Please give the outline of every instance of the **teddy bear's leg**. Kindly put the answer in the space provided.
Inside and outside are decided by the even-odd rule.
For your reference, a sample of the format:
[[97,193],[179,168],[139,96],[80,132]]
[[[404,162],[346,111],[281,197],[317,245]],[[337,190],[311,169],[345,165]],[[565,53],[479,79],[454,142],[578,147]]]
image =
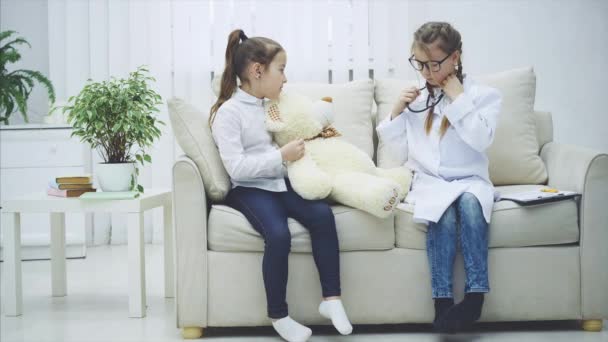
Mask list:
[[397,167],[395,168],[386,169],[380,168],[375,168],[375,174],[380,177],[392,180],[396,182],[401,186],[402,190],[399,196],[400,203],[406,196],[409,191],[412,180],[412,174],[411,170],[405,167]]
[[320,169],[314,160],[307,155],[298,160],[289,164],[288,169],[289,180],[294,190],[301,196],[306,199],[311,200],[324,199],[332,192],[332,177]]
[[333,188],[331,195],[332,199],[338,202],[367,212],[378,217],[383,218],[388,217],[399,202],[398,198],[402,190],[399,184],[389,179],[375,176],[365,173],[354,172],[336,175]]

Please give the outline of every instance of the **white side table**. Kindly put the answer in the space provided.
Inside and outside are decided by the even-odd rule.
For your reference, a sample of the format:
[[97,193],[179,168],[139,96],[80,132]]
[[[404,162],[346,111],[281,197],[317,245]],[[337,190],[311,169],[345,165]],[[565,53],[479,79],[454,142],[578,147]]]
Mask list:
[[125,213],[128,215],[128,247],[129,317],[145,317],[146,310],[143,213],[147,210],[163,206],[164,236],[164,263],[165,297],[170,298],[174,297],[174,267],[171,190],[146,189],[145,193],[134,199],[120,200],[107,200],[52,197],[40,192],[2,201],[2,225],[4,241],[4,253],[5,267],[3,277],[3,301],[7,316],[18,316],[22,314],[21,234],[20,213],[46,213],[50,214],[51,230],[51,258],[52,296],[65,296],[67,292],[65,248],[65,212],[77,213],[100,212]]

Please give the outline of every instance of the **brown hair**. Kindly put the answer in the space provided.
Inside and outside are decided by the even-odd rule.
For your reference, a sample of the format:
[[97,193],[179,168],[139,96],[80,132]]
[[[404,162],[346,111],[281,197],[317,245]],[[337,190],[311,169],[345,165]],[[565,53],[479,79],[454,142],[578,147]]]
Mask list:
[[[439,48],[446,53],[449,54],[459,51],[462,55],[462,43],[460,33],[447,22],[427,22],[420,27],[414,34],[414,40],[412,46],[412,50],[416,47],[420,48],[428,54],[429,53],[427,45],[431,44],[439,39]],[[425,132],[429,135],[433,124],[433,115],[434,107],[431,107],[425,121]],[[449,120],[444,116],[441,123],[440,132],[442,138],[450,126]],[[456,77],[463,83],[463,71],[461,59],[459,57],[456,73]],[[433,95],[433,87],[427,83],[426,87],[432,97]]]
[[226,102],[233,94],[237,86],[237,76],[243,83],[248,81],[245,71],[250,63],[255,62],[265,65],[270,64],[276,55],[280,52],[284,50],[280,44],[271,39],[263,37],[256,37],[248,38],[242,29],[237,29],[229,33],[225,56],[225,68],[222,75],[220,93],[217,100],[210,110],[209,124],[212,125],[216,114],[222,104]]

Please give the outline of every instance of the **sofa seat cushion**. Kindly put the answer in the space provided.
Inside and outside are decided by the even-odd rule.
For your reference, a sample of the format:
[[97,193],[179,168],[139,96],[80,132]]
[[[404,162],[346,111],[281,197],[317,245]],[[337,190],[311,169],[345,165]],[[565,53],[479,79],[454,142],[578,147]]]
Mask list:
[[[339,242],[340,251],[375,250],[385,250],[395,248],[394,218],[380,219],[359,210],[335,204],[332,208],[335,217]],[[264,241],[260,234],[254,230],[245,217],[239,211],[227,206],[218,204],[212,206],[209,216],[208,225],[208,248],[214,251],[237,252],[260,252],[264,250]],[[292,237],[291,252],[311,252],[311,245],[309,233],[300,223],[289,217],[288,224]]]
[[[577,204],[576,200],[568,200],[523,207],[511,201],[501,201],[495,202],[489,232],[489,244],[490,248],[503,247],[518,247],[552,245],[575,243],[579,241],[578,215]],[[412,220],[413,206],[408,206],[406,211],[398,210],[396,216],[396,246],[401,248],[420,249],[426,249],[426,237],[427,225],[416,223]],[[495,188],[501,193],[527,191],[542,188],[537,185],[520,185],[518,186],[501,186]]]

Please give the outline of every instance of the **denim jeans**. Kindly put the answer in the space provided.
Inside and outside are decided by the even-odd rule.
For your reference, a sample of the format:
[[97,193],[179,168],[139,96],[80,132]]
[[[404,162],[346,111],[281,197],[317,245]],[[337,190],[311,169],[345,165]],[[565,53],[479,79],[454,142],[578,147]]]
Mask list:
[[318,200],[313,201],[304,199],[295,192],[287,179],[286,181],[288,190],[284,192],[272,192],[256,188],[242,187],[236,187],[228,193],[226,203],[233,208],[243,213],[253,227],[264,239],[265,245],[262,269],[266,294],[268,317],[275,319],[283,318],[288,315],[288,307],[286,301],[286,291],[288,276],[288,257],[291,246],[291,237],[287,222],[288,217],[292,217],[303,225],[310,233],[313,257],[319,273],[323,297],[339,296],[341,292],[340,285],[339,248],[334,216],[329,206],[326,202]]
[[427,237],[427,251],[430,269],[433,298],[453,298],[452,288],[453,270],[457,247],[462,251],[466,275],[465,292],[489,292],[488,269],[488,224],[485,220],[481,205],[475,196],[470,193],[464,193],[451,204],[437,223],[429,222]]

